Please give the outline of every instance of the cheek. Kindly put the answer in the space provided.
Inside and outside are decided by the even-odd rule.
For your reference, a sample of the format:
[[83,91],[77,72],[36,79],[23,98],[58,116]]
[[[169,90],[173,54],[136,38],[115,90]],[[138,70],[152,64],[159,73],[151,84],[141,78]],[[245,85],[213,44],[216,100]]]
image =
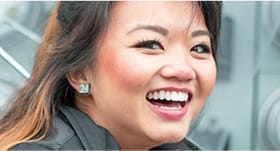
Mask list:
[[147,67],[145,65],[141,64],[141,62],[137,57],[133,57],[133,55],[129,56],[120,54],[113,54],[109,56],[105,57],[103,57],[101,64],[104,67],[101,67],[101,76],[108,79],[111,85],[117,89],[126,91],[130,91],[132,90],[134,91],[143,87],[143,86],[147,81],[147,76],[145,76],[145,72]]
[[215,84],[217,71],[215,63],[213,62],[214,63],[210,63],[205,65],[200,69],[203,69],[199,71],[200,73],[199,80],[200,78],[200,85],[203,92],[204,90],[205,95],[208,95],[206,96],[207,98],[213,88],[214,84]]
[[192,114],[192,118],[196,116],[206,102],[215,83],[216,77],[216,66],[214,60],[213,62],[205,61],[196,61],[198,62],[194,63],[194,69],[196,74],[196,78],[197,82],[196,83],[196,92],[194,96],[193,96],[195,100],[191,103],[191,109],[190,114]]
[[196,64],[196,70],[199,90],[201,97],[205,98],[205,102],[211,91],[212,90],[216,80],[216,65],[213,59],[212,61],[208,61],[197,63]]
[[194,60],[193,63],[193,67],[194,71],[196,74],[196,89],[195,98],[197,99],[196,103],[194,102],[196,105],[194,106],[202,106],[204,105],[212,90],[216,80],[216,66],[215,61],[211,59],[212,60]]

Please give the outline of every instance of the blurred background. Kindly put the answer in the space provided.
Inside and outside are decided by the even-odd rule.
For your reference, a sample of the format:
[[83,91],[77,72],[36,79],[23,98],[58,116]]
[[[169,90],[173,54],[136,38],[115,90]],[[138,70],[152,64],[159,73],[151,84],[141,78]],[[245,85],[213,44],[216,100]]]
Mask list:
[[[213,150],[237,150],[241,149],[250,150],[267,150],[280,149],[280,16],[280,2],[276,1],[256,1],[244,2],[240,1],[232,2],[225,1],[223,4],[223,22],[220,46],[218,53],[218,78],[214,89],[208,101],[209,103],[204,111],[203,116],[198,126],[188,137],[201,145],[204,149]],[[33,64],[33,58],[49,14],[54,2],[42,1],[0,1],[0,109],[4,109],[8,99],[14,91],[23,85],[26,78],[31,72]]]

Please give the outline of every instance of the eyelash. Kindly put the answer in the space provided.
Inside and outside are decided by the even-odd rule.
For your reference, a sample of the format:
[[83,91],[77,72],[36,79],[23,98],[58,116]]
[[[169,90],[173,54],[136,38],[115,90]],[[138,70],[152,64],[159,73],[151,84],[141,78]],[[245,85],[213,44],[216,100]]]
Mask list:
[[[142,40],[133,45],[134,48],[143,48],[155,50],[158,49],[164,50],[164,48],[161,43],[160,40],[156,39],[152,40]],[[199,54],[210,54],[211,52],[211,48],[206,44],[198,44],[194,46],[191,49],[191,51],[194,51]],[[159,47],[155,48],[152,46],[150,45],[154,45],[155,44]],[[201,50],[202,48],[202,52]]]
[[[207,54],[211,53],[211,49],[208,45],[202,44],[197,44],[199,45],[195,45],[195,46],[191,48],[191,51],[194,51],[199,54]],[[204,50],[200,51],[202,50],[197,48],[201,48]]]
[[[164,48],[161,43],[161,41],[157,39],[152,39],[154,40],[142,40],[133,45],[133,47],[138,48],[142,48],[151,49],[153,50],[160,49],[164,50]],[[152,46],[157,45],[157,48],[156,48]]]

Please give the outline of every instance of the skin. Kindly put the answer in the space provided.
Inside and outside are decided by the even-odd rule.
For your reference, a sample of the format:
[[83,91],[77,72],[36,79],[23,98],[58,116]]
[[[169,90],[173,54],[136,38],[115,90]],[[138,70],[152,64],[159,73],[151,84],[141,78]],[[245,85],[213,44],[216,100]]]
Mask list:
[[[108,129],[120,145],[122,149],[147,149],[165,143],[177,142],[183,139],[187,133],[191,122],[205,103],[214,85],[216,76],[216,65],[211,50],[210,39],[203,15],[199,9],[191,2],[118,2],[114,4],[110,14],[109,24],[106,31],[100,37],[98,41],[97,54],[97,60],[84,71],[81,77],[71,73],[68,78],[73,87],[78,90],[79,83],[83,82],[87,82],[91,84],[90,95],[77,95],[77,105],[79,109],[86,113],[99,125]],[[160,88],[167,88],[165,87],[183,88],[187,89],[192,93],[192,97],[188,106],[188,110],[182,117],[174,119],[166,118],[158,115],[148,107],[146,97],[148,92]],[[149,40],[160,41],[147,45],[136,47],[139,42],[147,41]],[[209,52],[203,46],[209,47]]]

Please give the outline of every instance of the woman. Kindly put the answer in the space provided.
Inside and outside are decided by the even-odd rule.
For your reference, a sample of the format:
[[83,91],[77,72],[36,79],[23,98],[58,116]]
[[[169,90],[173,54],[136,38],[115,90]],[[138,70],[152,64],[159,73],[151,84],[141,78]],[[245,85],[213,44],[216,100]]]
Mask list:
[[191,122],[201,109],[208,97],[215,82],[216,74],[215,54],[220,27],[221,11],[221,2],[61,2],[57,8],[53,10],[48,26],[36,57],[36,61],[31,78],[27,82],[24,88],[17,94],[5,116],[1,119],[0,128],[0,148],[4,150],[11,149],[28,150],[33,149],[70,150],[114,149],[199,149],[185,139]]

